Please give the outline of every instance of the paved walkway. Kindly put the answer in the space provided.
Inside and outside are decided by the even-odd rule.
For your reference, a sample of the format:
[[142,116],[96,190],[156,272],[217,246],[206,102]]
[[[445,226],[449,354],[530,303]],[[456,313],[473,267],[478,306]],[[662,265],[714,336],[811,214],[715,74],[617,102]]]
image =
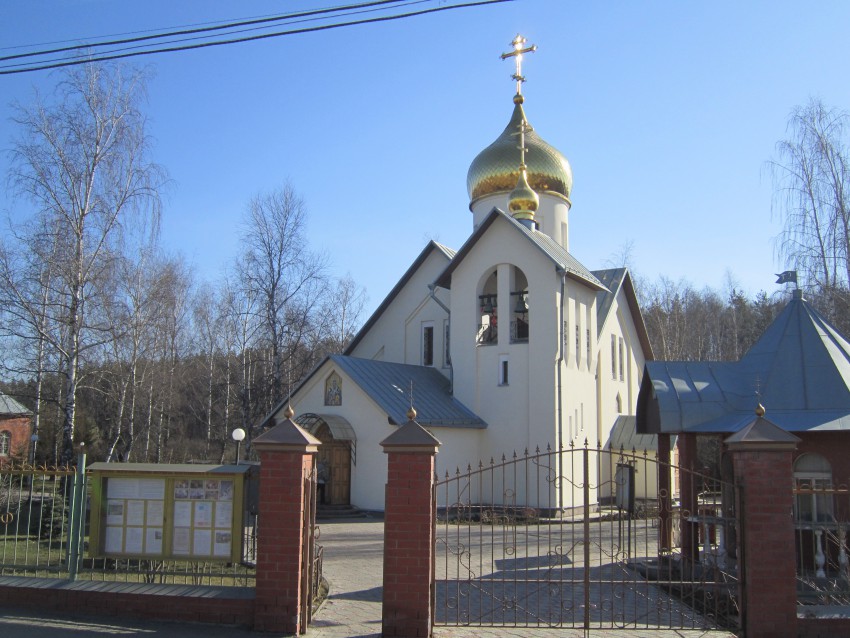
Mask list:
[[[380,636],[381,620],[383,536],[383,522],[375,519],[356,519],[346,521],[322,522],[320,542],[325,548],[324,573],[330,584],[330,595],[316,615],[306,638],[371,638]],[[256,638],[273,634],[254,634],[246,629],[195,624],[130,621],[119,619],[71,619],[39,613],[35,610],[19,610],[0,607],[0,635],[4,638],[76,638],[112,636],[125,636],[139,638]],[[499,628],[441,628],[434,631],[437,638],[650,638],[660,635],[655,630],[594,630],[586,634],[583,630],[559,629]],[[684,638],[728,638],[734,635],[726,632],[676,631],[662,634]]]

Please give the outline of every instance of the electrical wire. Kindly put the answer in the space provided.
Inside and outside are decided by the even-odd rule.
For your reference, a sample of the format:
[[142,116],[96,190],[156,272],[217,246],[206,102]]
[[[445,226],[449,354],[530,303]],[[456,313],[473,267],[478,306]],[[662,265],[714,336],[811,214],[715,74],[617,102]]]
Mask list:
[[[80,56],[76,59],[61,59],[56,61],[40,62],[0,66],[0,75],[10,75],[72,66],[81,64],[163,53],[177,52],[209,47],[227,45],[278,37],[323,31],[337,28],[397,20],[450,10],[476,7],[513,1],[515,0],[479,0],[471,2],[441,6],[398,14],[370,18],[256,35],[239,38],[152,49],[144,51],[123,52],[111,51]],[[269,18],[263,18],[213,27],[172,32],[156,36],[145,36],[110,42],[98,43],[92,46],[104,47],[119,44],[229,28],[263,22],[290,20],[315,13],[341,12],[354,8],[363,8],[380,5],[397,3],[401,0],[381,0],[376,2],[360,3],[334,9],[325,9]],[[37,52],[0,57],[0,61],[78,50],[86,47],[65,47],[53,51]],[[404,7],[430,0],[415,0]]]

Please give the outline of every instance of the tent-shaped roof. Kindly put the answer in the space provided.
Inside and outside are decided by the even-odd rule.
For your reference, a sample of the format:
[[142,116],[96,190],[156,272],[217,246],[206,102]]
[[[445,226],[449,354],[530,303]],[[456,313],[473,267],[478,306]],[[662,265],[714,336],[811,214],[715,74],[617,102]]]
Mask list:
[[741,360],[736,362],[648,362],[638,401],[638,433],[711,432],[736,432],[752,421],[752,411],[759,400],[770,412],[772,422],[789,432],[813,430],[850,430],[850,343],[796,292],[782,312]]

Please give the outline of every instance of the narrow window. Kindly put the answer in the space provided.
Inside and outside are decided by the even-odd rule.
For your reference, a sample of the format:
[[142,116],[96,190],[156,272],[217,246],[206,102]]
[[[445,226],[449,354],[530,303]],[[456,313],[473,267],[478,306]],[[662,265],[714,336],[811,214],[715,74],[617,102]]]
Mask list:
[[575,335],[575,350],[577,361],[580,356],[581,352],[581,343],[580,345],[581,334],[580,327],[576,324]]
[[611,352],[612,378],[616,380],[617,374],[617,360],[616,343],[617,339],[615,335],[611,334]]
[[505,386],[509,384],[509,362],[507,356],[501,356],[499,363],[499,386]]
[[591,342],[591,333],[588,328],[586,331],[586,360],[590,366],[591,358],[592,345]]
[[451,359],[450,356],[450,324],[448,320],[444,320],[444,342],[443,365],[445,367],[449,367]]
[[0,434],[0,456],[7,456],[10,454],[11,446],[11,435],[9,431],[2,431]]
[[624,381],[624,342],[622,338],[620,338],[619,343],[619,375],[620,381]]
[[423,340],[422,361],[422,365],[427,366],[433,366],[434,358],[434,329],[433,325],[425,325],[423,328]]

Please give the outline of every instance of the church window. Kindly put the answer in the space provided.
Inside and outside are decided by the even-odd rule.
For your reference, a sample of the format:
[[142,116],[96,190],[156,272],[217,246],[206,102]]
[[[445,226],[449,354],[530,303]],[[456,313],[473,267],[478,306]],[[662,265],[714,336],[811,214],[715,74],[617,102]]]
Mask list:
[[325,399],[324,404],[327,406],[339,406],[342,404],[341,379],[337,373],[333,372],[325,381]]
[[586,331],[586,358],[588,365],[590,365],[591,359],[592,346],[591,341],[591,333],[588,328]]
[[511,293],[513,305],[512,311],[513,311],[512,331],[511,338],[512,342],[528,342],[529,334],[527,291],[523,290]]
[[617,355],[616,348],[617,340],[616,335],[611,334],[611,358],[612,374],[612,378],[616,379],[617,375]]
[[578,360],[580,356],[581,352],[581,331],[579,325],[576,325],[575,332],[575,349],[576,359]]
[[620,394],[618,393],[616,397],[616,411],[618,414],[622,414],[623,410],[622,409],[622,398]]
[[450,324],[448,320],[444,320],[443,330],[444,334],[444,339],[443,343],[444,347],[443,356],[443,367],[449,367],[451,359],[450,354]]
[[504,355],[500,357],[499,364],[499,386],[507,386],[509,383],[509,361],[507,356]]
[[478,326],[477,341],[478,345],[493,345],[498,343],[498,297],[497,293],[498,287],[498,275],[496,271],[487,277],[478,296],[479,312],[480,321]]
[[619,377],[620,381],[624,381],[624,367],[625,369],[624,360],[624,341],[621,337],[619,340]]
[[428,323],[423,325],[422,336],[422,365],[427,366],[434,366],[434,328],[433,323]]
[[808,453],[802,455],[795,461],[793,478],[795,491],[794,513],[796,521],[809,522],[833,521],[832,475],[831,467],[827,459],[818,454]]
[[11,449],[11,433],[8,431],[2,431],[0,434],[0,456],[9,456]]

